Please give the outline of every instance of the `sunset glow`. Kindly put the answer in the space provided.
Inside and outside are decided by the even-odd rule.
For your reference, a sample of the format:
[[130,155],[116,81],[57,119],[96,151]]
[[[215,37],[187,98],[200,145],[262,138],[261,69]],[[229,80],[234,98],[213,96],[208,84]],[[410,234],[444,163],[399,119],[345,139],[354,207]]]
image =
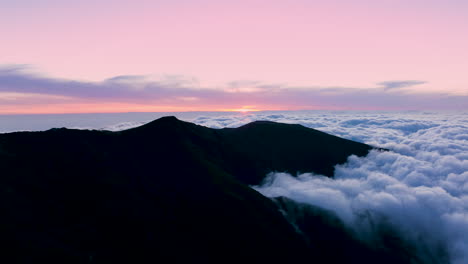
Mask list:
[[[242,106],[244,107],[233,109],[225,109],[225,111],[234,112],[246,113],[251,112],[262,111],[261,109],[257,109],[253,107],[249,106]],[[264,110],[268,110],[270,109],[266,109]]]
[[176,111],[222,110],[253,111],[258,108],[243,110],[242,105],[259,105],[258,110],[275,109],[433,109],[462,110],[467,108],[468,88],[468,49],[467,21],[468,2],[455,0],[441,1],[379,1],[363,0],[341,1],[268,1],[264,0],[216,1],[209,0],[175,1],[109,1],[51,1],[16,0],[0,3],[0,114],[17,113],[69,112]]

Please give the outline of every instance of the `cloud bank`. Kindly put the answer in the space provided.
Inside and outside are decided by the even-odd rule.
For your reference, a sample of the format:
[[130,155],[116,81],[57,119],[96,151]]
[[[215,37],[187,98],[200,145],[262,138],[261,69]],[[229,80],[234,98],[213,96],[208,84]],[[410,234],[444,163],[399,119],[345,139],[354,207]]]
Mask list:
[[468,191],[468,113],[448,114],[416,112],[393,113],[337,112],[283,112],[241,116],[207,117],[198,117],[193,121],[212,127],[235,127],[257,119],[297,123],[347,138],[390,149],[389,152],[372,151],[368,156],[360,158],[352,156],[345,165],[337,166],[334,179],[307,173],[293,176],[283,173],[271,173],[263,184],[254,188],[266,196],[271,197],[285,196],[296,201],[321,207],[333,211],[364,240],[370,243],[377,243],[379,234],[375,227],[376,222],[383,221],[390,226],[403,238],[416,248],[418,254],[425,263],[440,263],[445,255],[439,252],[446,252],[452,263],[459,264],[468,262]]
[[[282,109],[286,110],[315,109],[374,110],[443,109],[462,110],[467,108],[468,96],[444,94],[440,93],[412,93],[398,88],[408,87],[426,83],[422,81],[389,81],[380,83],[372,88],[346,87],[296,87],[285,84],[270,84],[257,81],[233,81],[217,87],[203,87],[197,79],[180,76],[164,76],[156,79],[149,76],[127,75],[113,77],[100,82],[93,82],[68,80],[46,77],[28,72],[24,66],[5,66],[0,68],[0,113],[9,113],[22,112],[32,113],[44,111],[43,105],[57,105],[51,112],[60,112],[60,107],[66,104],[71,105],[97,105],[96,111],[107,105],[106,111],[128,112],[133,111],[160,111],[177,107],[184,108],[180,111],[207,110],[224,110],[235,109],[245,106],[253,106],[253,108],[271,110]],[[92,112],[92,109],[83,109],[81,111]]]

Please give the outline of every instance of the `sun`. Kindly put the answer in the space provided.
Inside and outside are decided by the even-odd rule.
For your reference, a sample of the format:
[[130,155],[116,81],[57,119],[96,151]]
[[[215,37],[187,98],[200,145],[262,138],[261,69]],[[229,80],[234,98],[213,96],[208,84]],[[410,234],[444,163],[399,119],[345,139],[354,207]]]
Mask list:
[[233,109],[228,109],[228,111],[235,112],[246,113],[259,111],[261,111],[251,106],[242,106],[244,107]]
[[243,108],[241,109],[236,109],[234,110],[242,113],[245,113],[253,111],[252,109],[247,109]]

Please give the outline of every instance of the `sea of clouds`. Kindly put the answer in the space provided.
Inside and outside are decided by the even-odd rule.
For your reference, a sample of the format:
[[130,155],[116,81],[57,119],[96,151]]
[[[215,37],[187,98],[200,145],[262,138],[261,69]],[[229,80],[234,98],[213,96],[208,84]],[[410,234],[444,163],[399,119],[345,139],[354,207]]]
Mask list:
[[267,197],[287,197],[296,201],[321,207],[332,211],[367,241],[376,241],[378,233],[374,228],[375,221],[383,220],[407,242],[415,246],[417,252],[425,263],[438,263],[444,258],[439,255],[440,251],[447,253],[451,263],[457,264],[468,263],[468,113],[447,113],[413,112],[398,113],[386,112],[378,113],[360,112],[291,112],[287,113],[253,114],[239,116],[199,117],[190,121],[213,128],[236,127],[254,120],[266,120],[289,123],[297,123],[342,137],[380,147],[387,148],[388,152],[372,151],[365,157],[351,156],[345,164],[336,166],[334,179],[310,173],[291,175],[280,172],[272,172],[262,185],[252,187]]
[[[265,120],[288,123],[296,123],[345,138],[388,149],[388,152],[372,151],[365,157],[351,156],[345,164],[336,166],[334,179],[310,173],[291,175],[280,172],[271,172],[262,185],[252,187],[267,197],[284,196],[299,202],[321,207],[335,212],[347,226],[368,241],[375,241],[378,234],[374,229],[375,221],[382,220],[409,243],[415,245],[426,263],[438,263],[438,251],[447,252],[451,263],[458,264],[468,263],[468,113],[400,112],[350,112],[297,111],[293,112],[266,112],[243,114],[230,114],[216,113],[185,116],[177,116],[181,119],[214,128],[237,127],[255,120]],[[96,128],[117,131],[141,125],[150,120],[137,120]]]

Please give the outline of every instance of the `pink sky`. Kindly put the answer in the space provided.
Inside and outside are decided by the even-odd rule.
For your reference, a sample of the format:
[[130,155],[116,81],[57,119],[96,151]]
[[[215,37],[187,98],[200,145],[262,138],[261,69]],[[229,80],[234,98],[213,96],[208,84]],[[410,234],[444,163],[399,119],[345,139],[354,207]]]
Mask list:
[[[174,77],[192,80],[192,88],[227,90],[230,82],[245,81],[291,88],[300,87],[314,89],[334,87],[364,89],[381,89],[379,83],[391,81],[420,81],[421,84],[397,88],[403,92],[414,94],[443,94],[465,98],[468,94],[468,2],[459,0],[372,1],[368,0],[344,1],[297,0],[293,1],[214,1],[204,0],[184,1],[180,0],[164,1],[89,1],[18,0],[0,4],[0,64],[7,68],[20,64],[30,65],[28,69],[44,77],[92,82],[100,82],[111,77],[123,75],[142,75],[155,81]],[[198,105],[181,102],[176,105],[147,102],[142,96],[141,102],[135,99],[131,102],[104,100],[100,102],[83,102],[87,104],[97,103],[96,111],[128,111],[152,108],[156,109],[175,108],[210,110],[215,102]],[[39,96],[26,107],[20,95],[17,104],[11,103],[11,93],[23,93],[14,87],[10,88],[4,83],[0,95],[0,113],[20,112],[20,108],[39,113],[43,99]],[[260,108],[288,109],[300,106],[288,101],[276,101],[258,103]],[[73,105],[79,110],[83,100],[71,97],[57,104],[52,112],[67,112],[67,107],[57,107],[64,104]],[[244,104],[256,105],[256,101],[231,102],[226,108],[241,108]],[[240,91],[253,90],[252,85],[236,88]],[[300,107],[313,108],[318,104],[304,105],[301,101]],[[10,103],[2,104],[9,92]],[[335,108],[330,105],[319,105],[323,108]],[[363,104],[362,109],[373,108]],[[27,97],[34,98],[35,92]]]

